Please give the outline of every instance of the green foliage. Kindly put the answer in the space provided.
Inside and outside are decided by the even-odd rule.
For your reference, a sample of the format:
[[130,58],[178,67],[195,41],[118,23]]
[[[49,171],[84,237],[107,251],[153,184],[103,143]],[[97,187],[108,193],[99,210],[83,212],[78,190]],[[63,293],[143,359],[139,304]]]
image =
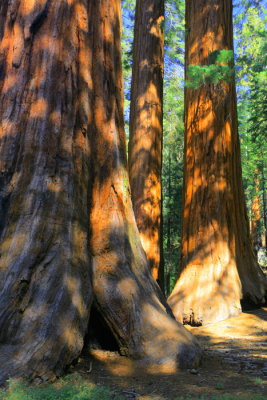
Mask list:
[[184,0],[165,0],[165,36],[164,40],[165,44],[164,53],[164,58],[165,70],[168,73],[176,67],[176,65],[183,65],[184,61],[184,35],[185,13],[185,4]]
[[183,178],[183,147],[184,139],[183,135],[184,125],[183,116],[184,112],[183,91],[183,72],[181,68],[165,75],[164,96],[163,140],[163,162],[162,177],[163,199],[163,230],[164,240],[163,244],[164,248],[165,274],[166,280],[165,285],[167,295],[171,292],[176,282],[178,271],[181,231],[182,190]]
[[248,394],[244,396],[242,394],[242,397],[237,395],[225,394],[222,395],[214,396],[207,395],[207,397],[205,396],[197,397],[193,397],[189,396],[185,397],[181,396],[174,399],[177,400],[204,400],[208,399],[213,400],[241,400],[239,399],[246,400],[266,400],[266,396],[262,395],[252,394]]
[[219,51],[217,50],[210,53],[209,56],[209,65],[189,65],[187,69],[187,76],[189,80],[185,81],[185,86],[192,89],[198,89],[199,87],[211,84],[217,85],[222,82],[231,83],[234,77],[233,54],[233,50],[223,50]]
[[225,388],[223,383],[219,382],[218,382],[216,386],[217,389],[220,390],[224,390],[224,388]]
[[126,135],[128,139],[129,133],[129,122],[130,100],[130,94],[132,71],[133,42],[134,30],[135,0],[122,0],[122,22],[123,20],[122,29],[122,38],[121,42],[122,56],[123,78],[124,86],[124,94],[125,124]]
[[73,374],[62,379],[53,384],[47,384],[36,387],[28,385],[26,382],[20,379],[10,379],[8,383],[8,387],[6,390],[0,391],[0,400],[100,400],[108,400],[110,399],[119,400],[120,398],[111,393],[104,387],[94,385],[84,380],[78,374]]
[[249,378],[250,381],[259,385],[263,385],[264,383],[263,379],[258,377],[252,377],[254,378]]
[[[261,204],[261,214],[263,218],[263,195],[265,191],[265,178],[267,174],[267,148],[266,143],[267,121],[267,72],[266,68],[267,54],[266,14],[264,14],[263,2],[259,0],[241,0],[234,3],[237,16],[234,22],[236,40],[235,45],[237,49],[235,67],[232,51],[225,50],[210,52],[206,65],[188,66],[186,86],[196,89],[203,85],[213,85],[220,90],[224,82],[232,82],[235,68],[237,81],[239,131],[241,142],[241,155],[244,187],[248,210],[250,210],[252,200],[256,193],[254,176],[256,166],[259,172]],[[163,152],[162,186],[163,194],[163,224],[165,273],[167,294],[171,291],[175,283],[178,272],[181,230],[182,191],[183,171],[184,90],[184,69],[185,7],[185,0],[166,0],[164,28],[165,33],[164,76]],[[123,66],[125,97],[125,109],[126,131],[128,134],[132,55],[135,0],[122,0],[123,26],[122,44],[123,56]],[[265,230],[262,217],[261,224],[261,231]]]
[[[259,5],[252,7],[246,9],[245,19],[240,25],[240,19],[235,32],[237,43],[237,73],[239,134],[241,141],[241,154],[243,177],[243,182],[248,210],[249,216],[251,213],[251,207],[253,199],[256,194],[260,195],[261,219],[258,235],[260,236],[266,228],[264,225],[264,213],[266,218],[266,206],[264,209],[264,196],[266,196],[265,182],[265,178],[267,174],[267,164],[266,166],[267,152],[266,138],[267,132],[267,73],[266,69],[267,57],[267,35],[266,24],[267,18],[263,16],[263,6]],[[255,182],[255,172],[257,171],[259,182],[259,189],[257,189]]]
[[163,131],[163,156],[162,179],[163,205],[163,239],[165,274],[165,291],[167,295],[171,292],[176,282],[178,272],[181,232],[182,187],[183,179],[183,153],[184,105],[183,80],[184,72],[183,68],[184,64],[185,0],[166,0],[165,5],[165,32],[164,77]]

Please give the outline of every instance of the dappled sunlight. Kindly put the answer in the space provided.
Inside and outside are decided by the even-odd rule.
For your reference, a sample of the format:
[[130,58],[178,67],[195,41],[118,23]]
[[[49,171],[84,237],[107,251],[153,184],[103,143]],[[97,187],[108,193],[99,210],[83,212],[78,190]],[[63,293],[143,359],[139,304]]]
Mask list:
[[[159,279],[159,270],[162,256],[160,244],[161,208],[161,185],[162,129],[162,89],[163,67],[163,41],[164,43],[162,24],[164,20],[164,9],[162,0],[157,4],[147,1],[138,1],[136,7],[136,19],[142,21],[135,29],[132,85],[131,100],[130,123],[129,158],[129,174],[133,207],[143,247],[147,256],[151,271],[155,279]],[[140,47],[141,39],[143,43]]]
[[45,115],[47,110],[47,106],[46,101],[44,98],[39,98],[38,100],[31,105],[30,114],[30,118],[42,117],[42,115]]
[[[76,2],[74,6],[75,13],[77,14],[77,18],[78,24],[79,29],[84,30],[82,31],[88,32],[88,11],[84,4],[83,4],[80,2]],[[89,69],[87,72],[89,73]]]
[[75,327],[70,326],[69,321],[65,320],[61,323],[61,328],[63,343],[64,341],[65,346],[70,349],[75,348],[79,339],[81,339],[77,334],[77,328]]
[[[219,346],[222,341],[226,341],[227,338],[232,339],[239,339],[248,340],[256,343],[260,341],[265,342],[267,347],[267,313],[266,309],[262,309],[253,313],[242,313],[236,317],[227,319],[227,321],[223,321],[215,323],[205,327],[197,328],[191,327],[190,331],[198,336],[209,336],[211,343],[217,343]],[[267,353],[263,354],[261,352],[260,356],[266,358],[267,358]],[[261,317],[261,313],[265,315],[265,319]],[[262,332],[262,334],[259,338],[259,334],[260,329]]]
[[78,265],[81,261],[85,263],[89,262],[88,261],[88,254],[87,256],[88,250],[87,251],[88,243],[88,236],[87,229],[85,229],[77,222],[75,222],[73,228],[72,238],[73,256],[73,262]]
[[[160,107],[160,100],[158,92],[158,88],[156,86],[153,82],[149,82],[148,86],[146,87],[146,91],[138,96],[138,107],[141,111],[140,116],[137,117],[139,121],[138,124],[143,125],[145,124],[141,122],[148,121],[157,127],[160,127],[159,123],[158,118],[152,117],[152,118],[147,114],[152,111],[153,113],[153,108]],[[156,116],[156,111],[154,111],[154,112]],[[146,60],[143,61],[148,62]]]
[[[1,148],[1,210],[3,217],[0,227],[2,244],[1,261],[9,256],[8,268],[1,268],[1,308],[0,315],[2,348],[0,353],[1,369],[1,383],[9,375],[27,375],[31,378],[45,379],[59,374],[80,354],[88,324],[92,300],[114,336],[122,354],[127,354],[148,365],[169,364],[185,367],[199,364],[201,352],[193,337],[167,314],[168,307],[157,284],[150,274],[146,257],[141,245],[131,203],[128,176],[123,114],[122,77],[120,51],[120,1],[90,2],[86,11],[82,1],[37,1],[28,3],[24,21],[20,10],[14,17],[18,27],[9,33],[9,21],[4,29],[1,51],[4,47],[7,62],[3,69],[3,82],[10,80],[8,86],[0,89],[5,101],[0,104],[0,115],[9,116]],[[15,342],[18,359],[4,357]],[[159,188],[152,175],[151,192],[155,196]],[[155,159],[156,169],[160,171],[159,159],[154,149],[151,153]],[[156,130],[160,128],[161,111],[155,117]],[[161,142],[161,137],[157,133],[156,148]],[[16,54],[12,46],[17,43]]]
[[[69,292],[71,296],[73,305],[75,306],[78,312],[81,317],[84,317],[87,312],[86,307],[83,300],[81,292],[81,286],[80,281],[72,276],[71,277],[70,275],[66,277],[66,285]],[[75,332],[72,334],[75,335]],[[75,259],[74,257],[74,261],[75,263]]]
[[[209,259],[200,259],[199,264],[189,264],[186,269],[182,272],[174,289],[168,301],[177,320],[183,323],[197,325],[207,324],[227,318],[229,316],[235,316],[239,314],[241,310],[239,300],[241,296],[241,285],[233,261],[224,263],[218,256],[216,264],[216,255],[213,253],[214,263],[212,265]],[[190,275],[190,282],[188,286],[188,275]]]
[[151,24],[150,34],[151,34],[159,38],[159,40],[162,40],[162,24],[164,20],[164,16],[160,16],[156,21],[152,21],[155,23]]
[[132,278],[128,277],[130,278],[125,278],[119,281],[117,287],[119,291],[121,291],[124,295],[126,297],[130,300],[131,300],[131,296],[136,295],[138,290],[137,288],[136,281]]
[[[118,375],[125,376],[130,376],[134,374],[136,370],[136,362],[128,358],[119,356],[118,354],[109,352],[108,355],[106,351],[97,350],[93,349],[90,352],[94,358],[98,361],[102,362],[107,370],[113,375],[120,376]],[[127,382],[126,384],[126,388],[127,386]]]
[[[16,135],[16,133],[12,128],[14,125],[15,124],[8,119],[4,119],[3,117],[3,119],[0,123],[0,140],[4,140],[2,139],[7,135],[7,131],[9,135],[14,136]],[[3,170],[4,169],[2,160],[0,161],[2,165]]]
[[[0,131],[1,149],[1,217],[0,232],[1,236],[0,255],[1,260],[0,301],[1,344],[0,361],[5,363],[0,374],[1,381],[12,375],[40,376],[44,379],[61,374],[65,366],[72,362],[82,350],[83,340],[87,327],[92,297],[91,276],[91,261],[88,249],[89,235],[88,183],[91,179],[88,136],[89,113],[92,87],[91,74],[91,43],[88,34],[88,21],[83,20],[88,11],[81,7],[76,14],[71,7],[82,2],[78,0],[66,1],[27,1],[14,13],[7,7],[12,19],[7,19],[0,45],[3,64],[2,75],[0,111],[1,123]],[[17,354],[13,357],[4,357],[12,346]]]
[[55,110],[51,112],[49,117],[52,123],[56,125],[60,124],[61,118],[61,114],[59,110]]
[[30,14],[31,14],[34,12],[39,12],[43,9],[47,2],[47,0],[22,0],[20,4],[20,8],[19,10],[21,14],[22,17],[25,18]]
[[[60,39],[56,37],[51,34],[44,33],[40,36],[40,40],[38,42],[38,46],[39,50],[45,50],[49,51],[50,54],[56,53],[62,44]],[[60,54],[57,55],[60,57]]]
[[[184,168],[183,219],[180,268],[177,282],[168,300],[177,320],[187,324],[204,325],[238,315],[241,311],[241,301],[249,297],[255,304],[263,302],[264,288],[267,288],[266,280],[256,264],[251,248],[243,194],[237,125],[235,85],[219,81],[215,85],[207,80],[196,89],[185,88],[185,155]],[[231,23],[232,19],[230,3],[223,5],[218,1],[208,3],[199,14],[197,4],[192,2],[188,5],[186,13],[186,79],[188,79],[187,66],[192,65],[210,65],[212,52],[233,49],[233,43]]]
[[[161,193],[160,170],[161,161],[160,154],[161,143],[154,137],[161,131],[160,112],[160,105],[155,86],[151,83],[144,95],[139,98],[140,113],[138,117],[138,132],[136,138],[132,140],[132,146],[130,170],[130,177],[132,177],[131,188],[135,214],[140,234],[141,241],[149,261],[154,278],[158,279],[158,271],[160,260],[160,246],[159,248],[160,234],[159,229],[160,225],[161,207]],[[154,105],[149,105],[152,100]],[[149,158],[149,167],[147,164]]]
[[17,74],[14,72],[10,72],[4,82],[3,88],[3,92],[7,92],[15,86],[17,79]]
[[[241,284],[237,272],[234,253],[235,239],[229,235],[226,218],[221,211],[221,204],[231,197],[226,193],[230,183],[230,176],[227,176],[227,165],[221,161],[219,154],[223,150],[222,145],[225,134],[229,129],[229,124],[227,120],[220,132],[216,132],[217,117],[213,107],[213,103],[209,100],[202,106],[204,99],[204,91],[202,94],[189,103],[187,118],[187,151],[188,161],[185,175],[186,183],[186,190],[184,212],[184,233],[188,230],[189,234],[183,235],[182,246],[182,269],[176,285],[168,301],[176,317],[180,322],[200,324],[211,322],[213,318],[217,320],[223,319],[230,315],[237,315],[240,311]],[[195,215],[191,215],[192,208],[198,210]],[[206,167],[204,160],[209,163]]]
[[20,233],[18,234],[16,233],[11,236],[5,237],[3,241],[2,241],[0,245],[1,263],[1,269],[6,269],[15,257],[20,255],[24,248],[27,243],[27,237],[25,233]]

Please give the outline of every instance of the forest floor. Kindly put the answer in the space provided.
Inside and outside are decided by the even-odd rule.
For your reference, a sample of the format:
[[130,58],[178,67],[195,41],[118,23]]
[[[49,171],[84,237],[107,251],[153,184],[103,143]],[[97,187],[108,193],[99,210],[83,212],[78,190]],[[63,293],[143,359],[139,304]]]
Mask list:
[[244,313],[237,317],[204,327],[193,327],[189,328],[198,339],[203,349],[203,358],[201,366],[196,370],[189,370],[166,375],[158,374],[156,370],[149,372],[143,371],[132,361],[125,357],[121,357],[118,353],[100,350],[93,350],[89,353],[84,353],[76,366],[71,368],[70,372],[76,372],[84,378],[96,385],[108,387],[114,397],[119,396],[123,399],[156,400],[184,398],[203,398],[208,399],[212,398],[261,399],[267,398],[267,308],[263,308]]

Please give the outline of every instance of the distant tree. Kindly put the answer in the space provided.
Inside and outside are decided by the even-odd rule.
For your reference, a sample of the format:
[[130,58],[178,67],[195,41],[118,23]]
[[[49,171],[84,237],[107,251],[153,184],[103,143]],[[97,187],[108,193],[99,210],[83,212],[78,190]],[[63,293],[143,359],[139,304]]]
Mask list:
[[163,223],[164,243],[165,285],[166,295],[169,295],[174,286],[177,278],[178,268],[178,261],[181,237],[181,219],[182,197],[183,161],[183,144],[184,120],[183,116],[184,112],[183,105],[183,79],[176,70],[168,74],[165,78],[166,82],[164,89],[164,114],[163,125],[164,133],[162,185],[163,183]]
[[131,88],[132,68],[133,47],[134,25],[135,6],[136,0],[122,0],[122,35],[121,39],[122,55],[123,78],[124,92],[124,103],[125,125],[126,137],[128,143],[129,137],[129,125],[130,103]]
[[184,80],[183,76],[184,64],[184,19],[185,15],[184,4],[184,0],[167,0],[165,4],[164,73],[163,119],[163,162],[162,177],[163,199],[163,237],[165,288],[165,292],[168,297],[177,279],[179,255],[181,238],[181,221],[183,166],[183,148],[184,114]]
[[189,83],[185,91],[185,128],[182,241],[180,269],[176,285],[168,301],[177,320],[195,325],[199,325],[213,322],[237,315],[241,310],[240,301],[262,305],[267,287],[267,280],[259,267],[251,246],[241,174],[240,148],[237,127],[237,119],[235,85],[232,77],[231,52],[233,48],[232,9],[231,0],[206,0],[201,2],[186,1],[186,38],[185,57],[186,79]]
[[[258,248],[262,238],[262,242],[266,244],[267,226],[266,199],[265,178],[267,171],[267,166],[266,162],[267,154],[267,143],[266,139],[267,123],[267,91],[266,87],[267,73],[266,69],[267,55],[267,32],[263,16],[264,12],[264,8],[259,1],[254,7],[251,6],[245,10],[244,15],[238,16],[236,20],[237,62],[238,66],[237,70],[238,92],[238,112],[241,142],[242,162],[245,194],[250,216],[253,240],[255,244],[254,247]],[[255,206],[257,210],[257,223],[255,219]]]
[[160,286],[164,289],[164,277],[162,234],[162,197],[161,180],[162,158],[163,84],[164,5],[164,0],[137,0],[135,14],[134,44],[133,51],[133,66],[131,92],[130,121],[130,135],[128,151],[129,157],[129,174],[133,206],[142,244],[147,256],[153,277],[159,282]]

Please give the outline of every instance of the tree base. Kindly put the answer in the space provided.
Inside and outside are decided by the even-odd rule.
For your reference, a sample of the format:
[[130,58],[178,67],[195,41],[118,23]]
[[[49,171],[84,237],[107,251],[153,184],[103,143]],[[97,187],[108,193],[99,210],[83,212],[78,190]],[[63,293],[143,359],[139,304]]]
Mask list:
[[241,312],[240,298],[241,296],[241,288],[239,279],[233,266],[229,265],[223,271],[210,265],[190,265],[181,274],[172,293],[168,299],[168,302],[177,321],[184,324],[188,324],[194,326],[199,326],[206,325],[221,321],[228,318],[238,316]]

